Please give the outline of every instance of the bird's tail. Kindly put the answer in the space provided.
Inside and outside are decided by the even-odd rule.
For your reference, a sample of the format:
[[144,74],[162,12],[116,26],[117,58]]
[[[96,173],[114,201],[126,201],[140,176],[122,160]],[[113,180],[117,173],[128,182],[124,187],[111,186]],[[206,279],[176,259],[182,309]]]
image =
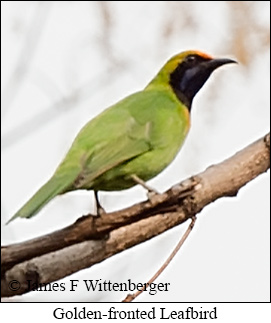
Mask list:
[[54,175],[51,179],[43,185],[25,205],[20,209],[17,212],[6,224],[10,223],[10,222],[19,217],[24,218],[29,218],[33,216],[45,205],[52,199],[56,196],[66,191],[73,181],[75,177],[71,178],[69,177],[65,178]]

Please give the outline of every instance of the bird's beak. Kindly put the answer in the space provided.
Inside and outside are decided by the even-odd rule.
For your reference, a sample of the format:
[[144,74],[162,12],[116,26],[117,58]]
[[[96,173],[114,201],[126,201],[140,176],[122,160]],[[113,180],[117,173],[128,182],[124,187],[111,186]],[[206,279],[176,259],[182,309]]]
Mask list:
[[207,67],[210,71],[214,71],[217,68],[223,65],[233,63],[237,63],[236,61],[231,59],[225,58],[215,58],[210,60],[206,63]]

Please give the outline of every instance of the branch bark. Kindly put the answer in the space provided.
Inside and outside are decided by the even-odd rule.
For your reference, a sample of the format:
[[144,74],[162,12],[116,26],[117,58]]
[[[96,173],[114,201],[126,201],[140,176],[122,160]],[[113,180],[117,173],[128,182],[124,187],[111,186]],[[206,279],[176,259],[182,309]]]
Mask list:
[[[79,219],[73,224],[63,229],[35,239],[1,248],[1,265],[2,269],[1,280],[1,297],[7,297],[25,293],[30,291],[26,280],[31,280],[38,284],[46,284],[62,278],[80,270],[91,266],[102,261],[111,256],[151,238],[185,221],[201,211],[205,206],[222,197],[235,196],[241,187],[262,173],[268,170],[270,166],[270,135],[268,134],[228,159],[216,165],[211,166],[203,172],[176,185],[162,194],[156,195],[149,201],[145,201],[122,210],[110,213],[98,218],[90,215],[84,216]],[[10,288],[9,283],[13,280],[17,280],[20,284],[20,288],[15,291]]]

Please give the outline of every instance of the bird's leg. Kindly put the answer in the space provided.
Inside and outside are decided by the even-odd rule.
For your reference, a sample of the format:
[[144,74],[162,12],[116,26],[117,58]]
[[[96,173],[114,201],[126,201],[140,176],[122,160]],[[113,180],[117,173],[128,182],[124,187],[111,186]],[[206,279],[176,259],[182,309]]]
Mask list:
[[140,185],[148,191],[147,196],[150,201],[154,195],[159,194],[159,192],[154,189],[150,187],[141,179],[138,176],[134,174],[132,175],[131,176],[131,177],[135,183],[139,184]]
[[101,216],[106,213],[104,209],[101,205],[98,198],[98,191],[94,191],[95,200],[96,204],[96,208],[97,216]]

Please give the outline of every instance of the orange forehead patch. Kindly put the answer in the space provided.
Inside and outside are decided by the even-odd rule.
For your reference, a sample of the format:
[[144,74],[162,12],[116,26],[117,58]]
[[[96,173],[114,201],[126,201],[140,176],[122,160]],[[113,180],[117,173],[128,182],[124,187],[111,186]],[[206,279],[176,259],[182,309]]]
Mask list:
[[205,53],[200,51],[195,51],[195,55],[196,54],[204,58],[209,59],[213,59],[213,57],[208,54]]

